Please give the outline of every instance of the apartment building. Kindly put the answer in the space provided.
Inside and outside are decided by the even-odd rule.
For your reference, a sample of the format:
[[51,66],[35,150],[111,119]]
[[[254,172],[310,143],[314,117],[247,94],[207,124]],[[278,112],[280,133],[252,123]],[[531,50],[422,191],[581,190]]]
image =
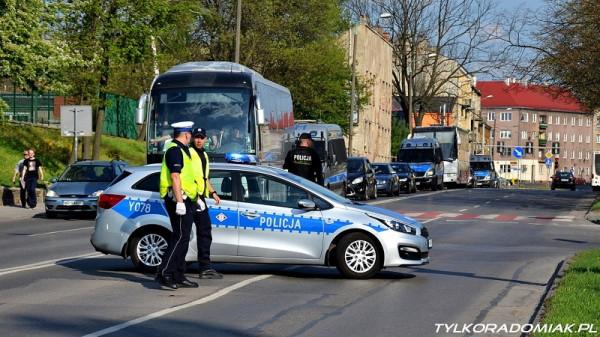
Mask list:
[[[520,83],[513,80],[505,81],[480,81],[477,85],[483,98],[481,102],[484,117],[492,129],[493,144],[492,153],[496,167],[502,177],[509,179],[518,179],[526,181],[548,181],[556,169],[572,170],[577,177],[590,181],[592,172],[593,151],[594,143],[599,139],[594,139],[594,115],[569,93],[552,87],[534,84]],[[513,150],[517,146],[523,148],[525,153],[522,159],[518,159],[513,156]],[[546,166],[545,161],[546,157],[551,157],[552,165]]]

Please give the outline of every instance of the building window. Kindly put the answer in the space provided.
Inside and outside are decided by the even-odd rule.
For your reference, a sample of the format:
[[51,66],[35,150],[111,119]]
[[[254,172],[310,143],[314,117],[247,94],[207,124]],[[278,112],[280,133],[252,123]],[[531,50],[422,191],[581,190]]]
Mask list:
[[555,141],[560,141],[560,134],[558,131],[555,135]]
[[532,115],[532,121],[533,123],[537,123],[537,115],[538,114],[534,113]]
[[574,143],[575,141],[575,136],[577,135],[573,134],[571,136],[571,142]]
[[495,119],[495,113],[494,111],[490,111],[489,113],[488,111],[488,121],[494,121]]
[[525,152],[528,154],[533,154],[533,143],[531,142],[526,142]]
[[587,135],[586,138],[586,143],[590,143],[591,141],[591,136]]
[[[563,125],[567,125],[568,123],[568,118],[567,117],[563,117]],[[560,118],[559,116],[558,118]]]
[[523,112],[522,114],[521,112],[521,122],[528,122],[528,114],[527,112]]
[[581,160],[583,159],[583,155],[582,151],[579,151],[578,159]]
[[553,136],[553,134],[550,130],[550,132],[548,132],[548,139],[551,140],[552,140]]
[[500,133],[500,138],[503,139],[510,139],[511,137],[511,131],[509,130],[501,130]]
[[591,118],[586,118],[586,126],[589,127],[591,126]]
[[564,133],[563,136],[563,142],[567,142],[568,141],[568,137],[567,133]]
[[596,142],[598,144],[600,144],[600,135],[597,135]]
[[566,149],[563,153],[563,158],[566,159],[568,158],[568,152]]
[[571,125],[574,126],[576,125],[576,117],[572,117],[571,120]]
[[575,159],[575,151],[572,151],[571,155],[571,159]]
[[586,152],[586,160],[590,160],[590,152]]
[[522,131],[521,134],[521,138],[522,140],[526,140],[528,135],[527,136],[527,131]]
[[579,143],[582,143],[583,141],[583,135],[579,134],[578,141],[579,139]]
[[511,165],[509,164],[501,164],[500,167],[501,173],[510,173],[511,171]]
[[556,155],[560,154],[560,143],[558,142],[554,142],[552,143],[551,152],[552,154]]
[[[552,123],[552,115],[548,115],[548,124],[551,125]],[[540,121],[540,123],[543,123],[543,119],[541,116]]]
[[502,112],[501,115],[501,121],[511,121],[512,119],[512,112]]
[[578,126],[583,126],[583,118],[580,117],[578,120]]

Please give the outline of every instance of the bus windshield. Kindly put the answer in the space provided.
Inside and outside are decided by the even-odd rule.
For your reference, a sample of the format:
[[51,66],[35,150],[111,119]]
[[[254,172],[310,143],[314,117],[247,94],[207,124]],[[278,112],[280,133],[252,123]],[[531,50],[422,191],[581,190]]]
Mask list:
[[430,149],[403,149],[400,151],[398,160],[401,162],[414,163],[430,162],[434,162],[434,153],[433,149],[429,148]]
[[439,143],[442,150],[443,160],[456,160],[458,151],[457,147],[456,130],[448,130],[446,131],[415,131],[414,136],[416,138],[435,138]]
[[205,144],[205,150],[209,153],[223,154],[228,153],[243,153],[256,154],[254,121],[250,102],[251,93],[249,89],[241,88],[211,88],[182,88],[158,90],[152,93],[152,104],[148,132],[149,145],[148,153],[157,154],[163,153],[173,135],[172,123],[184,121],[194,121],[194,127],[206,128],[208,140]]

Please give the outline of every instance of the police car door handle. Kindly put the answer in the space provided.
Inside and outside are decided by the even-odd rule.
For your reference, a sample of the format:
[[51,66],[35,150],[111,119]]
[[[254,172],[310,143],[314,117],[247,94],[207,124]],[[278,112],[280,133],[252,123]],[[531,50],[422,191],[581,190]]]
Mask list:
[[242,213],[242,215],[250,219],[255,219],[259,217],[260,215],[255,211],[246,211]]

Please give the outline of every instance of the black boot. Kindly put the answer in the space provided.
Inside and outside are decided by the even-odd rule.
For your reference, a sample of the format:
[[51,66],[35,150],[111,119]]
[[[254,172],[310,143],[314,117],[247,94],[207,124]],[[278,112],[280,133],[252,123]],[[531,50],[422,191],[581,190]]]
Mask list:
[[174,281],[172,276],[168,275],[156,275],[156,280],[161,286],[172,290],[176,290],[178,287],[176,282]]

